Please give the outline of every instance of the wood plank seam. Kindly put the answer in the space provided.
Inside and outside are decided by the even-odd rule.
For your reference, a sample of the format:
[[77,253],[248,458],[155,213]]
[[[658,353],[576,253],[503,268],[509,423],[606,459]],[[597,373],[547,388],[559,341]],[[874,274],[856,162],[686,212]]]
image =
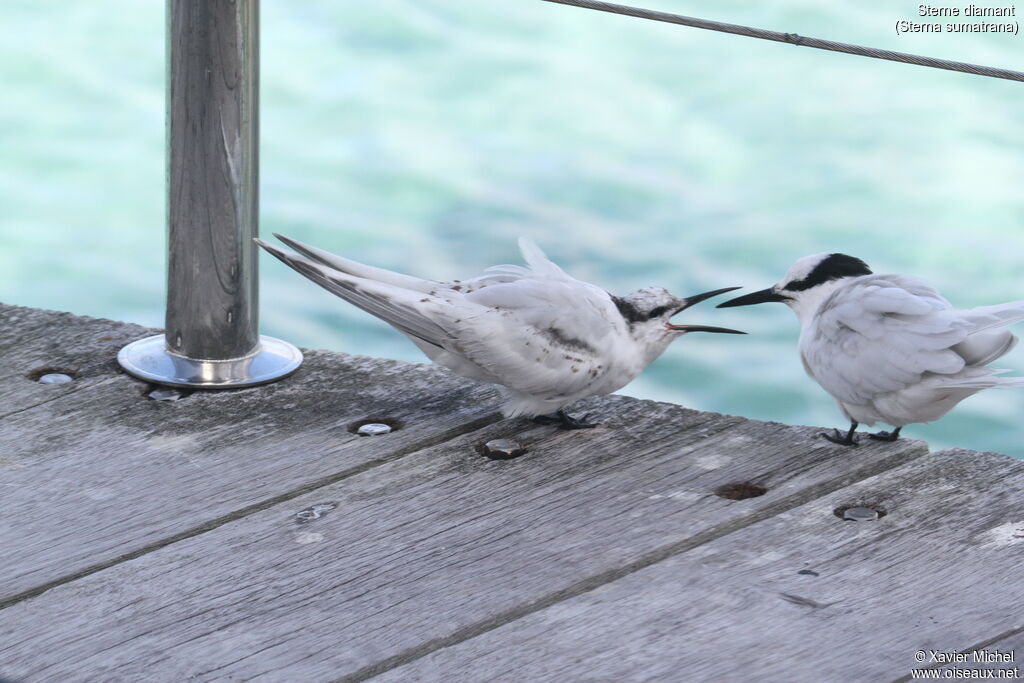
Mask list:
[[[393,683],[416,680],[559,680],[567,677],[607,680],[694,680],[891,681],[926,666],[914,653],[957,652],[996,633],[1014,633],[1024,622],[1014,604],[1024,603],[1024,583],[1017,580],[1021,538],[1023,462],[997,454],[948,449],[910,462],[658,564],[637,573],[381,675],[373,681]],[[845,522],[836,512],[853,503],[888,511],[878,522]],[[946,669],[982,671],[1015,666],[968,657],[965,663],[946,656]],[[1024,652],[1024,631],[982,647],[986,652]],[[782,594],[802,596],[797,605]]]
[[58,395],[51,397],[29,406],[22,407],[7,413],[0,413],[0,420],[2,420],[70,396],[74,396],[103,386],[115,380],[117,377],[111,377],[100,381],[73,389],[64,391]]
[[405,665],[440,650],[464,642],[558,603],[589,592],[674,556],[683,553],[824,496],[927,455],[928,449],[923,444],[921,449],[913,449],[892,458],[853,471],[848,474],[799,491],[762,509],[710,528],[681,541],[657,548],[634,561],[589,577],[554,592],[461,629],[449,635],[431,640],[356,671],[347,676],[337,679],[336,683],[353,683],[366,680]]
[[274,497],[266,499],[203,523],[130,552],[45,583],[0,601],[0,610],[29,599],[36,597],[49,590],[137,558],[180,541],[206,533],[234,521],[341,481],[423,450],[478,430],[503,419],[500,413],[492,413],[436,435],[408,445],[389,454],[340,471]]

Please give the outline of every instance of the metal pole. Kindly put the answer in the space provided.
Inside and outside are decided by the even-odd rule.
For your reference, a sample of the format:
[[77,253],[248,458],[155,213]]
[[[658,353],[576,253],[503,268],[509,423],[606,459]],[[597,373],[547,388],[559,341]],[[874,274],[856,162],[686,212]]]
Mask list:
[[235,358],[249,355],[257,346],[257,286],[253,240],[257,233],[258,191],[258,2],[254,0],[173,0],[169,1],[168,148],[168,225],[169,247],[166,328],[168,348],[179,355],[196,358]]
[[156,383],[197,388],[228,388],[272,382],[293,372],[303,360],[300,352],[288,343],[258,334],[258,296],[257,249],[252,239],[258,235],[258,0],[167,0],[167,17],[168,259],[167,268],[168,284],[165,333],[124,346],[118,357],[123,368],[134,376]]

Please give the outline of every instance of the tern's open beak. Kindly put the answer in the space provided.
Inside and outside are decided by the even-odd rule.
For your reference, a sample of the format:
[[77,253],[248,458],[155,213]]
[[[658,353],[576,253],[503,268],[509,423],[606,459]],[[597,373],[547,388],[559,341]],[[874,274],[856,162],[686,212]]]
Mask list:
[[[666,327],[671,330],[686,332],[706,332],[740,334],[747,334],[744,332],[727,328],[699,325],[679,325],[670,323],[666,323]],[[707,292],[688,297],[683,300],[683,305],[675,312],[677,313],[682,311],[709,298],[731,291],[742,288],[740,287],[728,287]]]
[[678,313],[691,307],[705,300],[724,293],[742,288],[740,287],[728,287],[707,292],[687,297],[682,300],[684,304],[675,312]]
[[666,327],[671,330],[686,332],[710,332],[719,333],[742,334],[748,334],[745,332],[727,328],[698,325],[681,325],[666,323]]
[[722,308],[742,306],[771,302],[784,302],[788,297],[778,293],[772,288],[762,290],[738,297],[725,302],[718,305],[717,308]]

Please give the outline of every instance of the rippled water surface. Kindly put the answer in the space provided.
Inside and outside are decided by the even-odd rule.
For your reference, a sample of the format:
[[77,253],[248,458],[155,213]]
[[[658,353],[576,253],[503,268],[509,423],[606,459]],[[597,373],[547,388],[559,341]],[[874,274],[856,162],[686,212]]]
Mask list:
[[[880,272],[917,273],[964,307],[1024,298],[1024,85],[723,35],[532,1],[391,0],[368,3],[262,0],[262,233],[282,232],[366,262],[434,278],[471,276],[492,263],[516,262],[515,237],[530,234],[569,272],[619,293],[658,283],[682,295],[735,284],[759,289],[775,281],[797,257],[822,250],[857,254]],[[164,290],[163,99],[163,2],[21,0],[0,6],[6,36],[0,48],[0,300],[161,326]],[[685,319],[747,329],[750,337],[695,335],[676,344],[624,393],[769,420],[839,426],[843,420],[829,398],[802,371],[796,351],[797,321],[782,305],[720,311],[701,305]],[[649,1],[649,7],[797,33],[1024,70],[1024,38],[990,35],[895,35],[895,20],[912,17],[916,3],[780,0],[773,3]],[[334,298],[268,259],[262,267],[262,330],[301,345],[421,361],[419,350],[390,328]],[[978,395],[935,424],[905,430],[937,447],[955,444],[1024,456],[1024,390]],[[1024,347],[1001,364],[1024,373]]]

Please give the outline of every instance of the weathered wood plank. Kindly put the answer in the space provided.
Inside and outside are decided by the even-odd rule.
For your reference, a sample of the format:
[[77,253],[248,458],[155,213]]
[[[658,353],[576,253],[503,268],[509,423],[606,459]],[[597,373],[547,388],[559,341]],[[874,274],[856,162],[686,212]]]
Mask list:
[[[110,355],[140,327],[57,315],[53,334],[77,354],[86,348],[99,355],[81,361],[85,379],[45,390],[77,385],[75,392],[58,393],[34,407],[28,405],[0,420],[0,490],[8,522],[0,527],[0,605],[25,592],[108,563],[270,501],[475,428],[496,419],[494,388],[469,383],[434,367],[311,351],[297,375],[277,384],[231,392],[197,392],[175,403],[147,399],[148,386],[121,373]],[[390,418],[402,424],[396,432],[380,437],[357,437],[348,426],[364,418]],[[10,389],[24,401],[34,400],[20,374],[0,381],[0,392]],[[8,348],[6,358],[53,358],[45,344],[24,352]],[[97,333],[113,341],[95,341]]]
[[[7,607],[0,615],[1,672],[29,681],[118,679],[195,680],[333,680],[386,668],[606,583],[696,545],[925,453],[921,442],[869,443],[853,452],[818,439],[817,430],[750,421],[616,396],[588,401],[605,423],[599,429],[567,433],[540,426],[514,432],[519,423],[503,422],[369,470],[296,499],[247,516]],[[475,450],[482,440],[511,436],[524,441],[531,452],[515,460],[491,461]],[[726,500],[713,493],[722,484],[749,480],[767,487],[767,494],[745,500]],[[335,506],[317,519],[300,524],[295,513],[318,504]]]
[[[128,342],[155,333],[148,329],[137,325],[77,316],[72,314],[0,304],[0,429],[5,416],[87,389],[117,373],[116,356],[119,349]],[[56,385],[42,385],[33,379],[47,368],[70,371],[75,377],[75,382]]]
[[[934,454],[798,507],[466,641],[431,654],[380,677],[381,681],[661,680],[880,681],[910,675],[917,650],[959,651],[1023,625],[1024,585],[1019,568],[1024,540],[1024,462],[1004,456],[956,450]],[[889,512],[876,522],[843,522],[833,511],[848,504],[876,504]]]

